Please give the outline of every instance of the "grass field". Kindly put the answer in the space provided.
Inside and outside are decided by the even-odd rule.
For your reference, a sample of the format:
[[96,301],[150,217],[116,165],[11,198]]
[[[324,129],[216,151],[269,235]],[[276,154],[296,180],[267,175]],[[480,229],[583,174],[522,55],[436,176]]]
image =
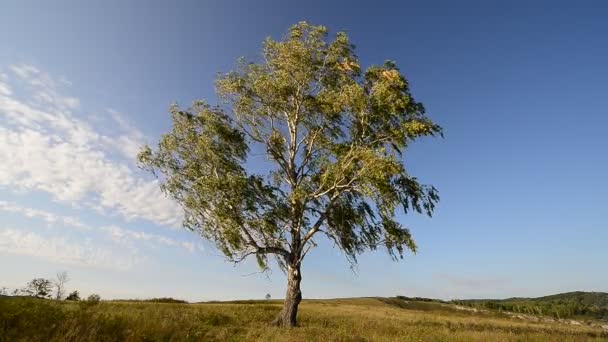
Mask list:
[[408,302],[395,299],[370,298],[319,300],[306,300],[301,304],[299,314],[299,327],[291,329],[274,328],[268,325],[282,307],[280,301],[185,304],[175,304],[136,302],[60,302],[17,297],[2,297],[0,301],[0,341],[561,341],[608,341],[608,333],[596,327],[533,322],[504,317],[496,313],[476,313],[456,310],[451,306],[434,303]]

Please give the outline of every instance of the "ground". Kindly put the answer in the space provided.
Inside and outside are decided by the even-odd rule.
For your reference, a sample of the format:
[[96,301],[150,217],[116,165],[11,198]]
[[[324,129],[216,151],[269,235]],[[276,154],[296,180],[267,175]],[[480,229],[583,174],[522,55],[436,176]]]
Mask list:
[[290,329],[273,327],[268,325],[281,309],[281,301],[246,301],[226,303],[177,304],[138,302],[60,302],[27,298],[2,297],[0,301],[0,341],[227,341],[561,341],[608,341],[608,333],[596,326],[534,322],[496,313],[483,313],[458,310],[451,306],[435,303],[411,302],[380,298],[335,299],[329,300],[304,300],[299,311],[299,327]]

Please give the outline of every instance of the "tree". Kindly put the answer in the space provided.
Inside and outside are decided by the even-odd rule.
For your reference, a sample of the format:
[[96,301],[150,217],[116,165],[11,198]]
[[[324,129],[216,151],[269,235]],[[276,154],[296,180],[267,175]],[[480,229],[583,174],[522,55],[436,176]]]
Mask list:
[[80,299],[79,292],[75,290],[76,291],[71,292],[66,298],[66,300],[71,301],[79,301]]
[[[434,187],[421,184],[407,172],[402,154],[412,141],[424,136],[441,135],[441,128],[426,117],[423,105],[412,98],[407,81],[394,62],[389,61],[380,66],[371,66],[364,73],[345,32],[338,32],[333,40],[328,41],[326,28],[302,22],[291,27],[287,35],[279,42],[269,38],[264,41],[261,60],[248,62],[241,58],[235,71],[217,76],[216,88],[222,102],[214,107],[200,100],[187,110],[174,105],[170,107],[173,126],[171,132],[162,136],[156,149],[145,146],[138,156],[140,166],[158,176],[162,189],[183,207],[185,215],[183,225],[215,243],[230,261],[239,262],[253,255],[264,271],[272,258],[287,275],[287,288],[284,306],[276,321],[279,326],[294,326],[301,297],[301,265],[304,258],[322,235],[334,242],[355,265],[357,254],[383,246],[394,260],[400,259],[408,251],[416,252],[416,247],[409,230],[396,219],[396,214],[414,211],[431,215],[439,196]],[[244,167],[247,162],[257,162],[256,170]]]
[[271,298],[271,296],[268,292],[265,296],[266,301],[267,300],[270,300]]
[[68,276],[67,272],[63,271],[62,272],[58,272],[56,275],[56,279],[54,283],[54,284],[56,291],[55,299],[60,301],[63,297],[65,293],[65,284],[70,280]]
[[50,280],[42,278],[36,278],[28,282],[23,292],[30,296],[38,298],[50,298],[53,284]]
[[92,302],[98,302],[102,299],[101,298],[98,294],[92,294],[88,296],[87,301]]

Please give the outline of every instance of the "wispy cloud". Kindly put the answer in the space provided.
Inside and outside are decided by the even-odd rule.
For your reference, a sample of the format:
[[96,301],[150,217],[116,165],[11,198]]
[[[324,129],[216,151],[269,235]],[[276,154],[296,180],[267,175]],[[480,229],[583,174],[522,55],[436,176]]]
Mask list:
[[0,231],[0,251],[6,253],[37,257],[50,261],[69,264],[98,267],[111,269],[128,270],[141,261],[141,258],[137,255],[136,251],[131,251],[127,254],[117,254],[115,250],[111,249],[103,248],[94,244],[90,240],[84,241],[73,241],[63,237],[48,237],[32,232],[27,232],[20,229],[8,228],[2,228]]
[[202,246],[186,241],[180,241],[162,235],[154,234],[138,231],[127,230],[117,226],[112,225],[103,227],[101,229],[109,234],[114,241],[121,244],[131,245],[132,241],[143,241],[152,244],[152,245],[173,247],[185,249],[192,253],[196,250],[203,250]]
[[12,95],[12,92],[6,82],[8,81],[8,77],[6,74],[2,73],[0,73],[0,95],[8,96]]
[[[94,227],[86,224],[76,217],[56,214],[48,211],[22,206],[12,202],[0,201],[0,211],[18,214],[27,218],[40,218],[50,226],[57,227],[68,227],[101,233],[109,237],[115,243],[123,246],[127,246],[131,249],[136,250],[143,243],[145,247],[171,247],[186,250],[191,253],[204,250],[203,246],[189,241],[185,241],[171,238],[164,235],[150,233],[122,228],[116,225],[111,225],[99,227]],[[134,242],[141,243],[135,246]]]
[[79,229],[87,230],[91,228],[89,227],[76,217],[60,215],[46,211],[27,207],[20,206],[14,203],[4,201],[0,201],[0,211],[20,214],[27,217],[32,218],[40,218],[47,223],[52,225],[59,224],[65,225]]
[[76,109],[80,103],[79,99],[73,97],[63,96],[57,92],[58,84],[50,75],[41,71],[34,66],[21,64],[23,65],[12,65],[9,68],[17,77],[28,85],[33,99],[39,104],[50,105],[57,109],[66,110]]
[[106,136],[102,137],[105,144],[114,148],[126,158],[131,161],[134,161],[139,150],[145,143],[145,136],[121,113],[112,109],[108,109],[107,112],[116,125],[118,135],[111,138]]
[[[128,220],[143,219],[166,226],[178,226],[183,215],[177,204],[165,197],[159,189],[157,181],[144,178],[132,167],[135,154],[145,136],[116,111],[109,112],[110,117],[118,123],[118,129],[111,134],[102,134],[87,121],[74,115],[81,105],[79,99],[61,94],[59,88],[65,81],[55,81],[51,76],[35,67],[27,65],[9,66],[10,74],[1,74],[0,83],[0,138],[0,185],[13,190],[34,190],[48,192],[55,200],[79,206],[85,206],[103,212],[120,215]],[[112,158],[112,151],[118,151],[126,160]]]

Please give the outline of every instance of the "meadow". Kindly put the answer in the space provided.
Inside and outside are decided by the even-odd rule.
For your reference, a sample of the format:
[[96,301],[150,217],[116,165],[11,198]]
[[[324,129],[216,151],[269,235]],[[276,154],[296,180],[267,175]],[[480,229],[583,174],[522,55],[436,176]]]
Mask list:
[[300,306],[298,328],[276,328],[269,324],[281,309],[281,301],[244,301],[190,304],[125,301],[115,302],[78,302],[46,300],[22,297],[0,297],[0,341],[361,341],[608,341],[608,333],[599,327],[546,322],[536,322],[514,318],[497,312],[475,312],[459,309],[455,305],[409,301],[396,298],[363,298],[320,300],[304,300]]

